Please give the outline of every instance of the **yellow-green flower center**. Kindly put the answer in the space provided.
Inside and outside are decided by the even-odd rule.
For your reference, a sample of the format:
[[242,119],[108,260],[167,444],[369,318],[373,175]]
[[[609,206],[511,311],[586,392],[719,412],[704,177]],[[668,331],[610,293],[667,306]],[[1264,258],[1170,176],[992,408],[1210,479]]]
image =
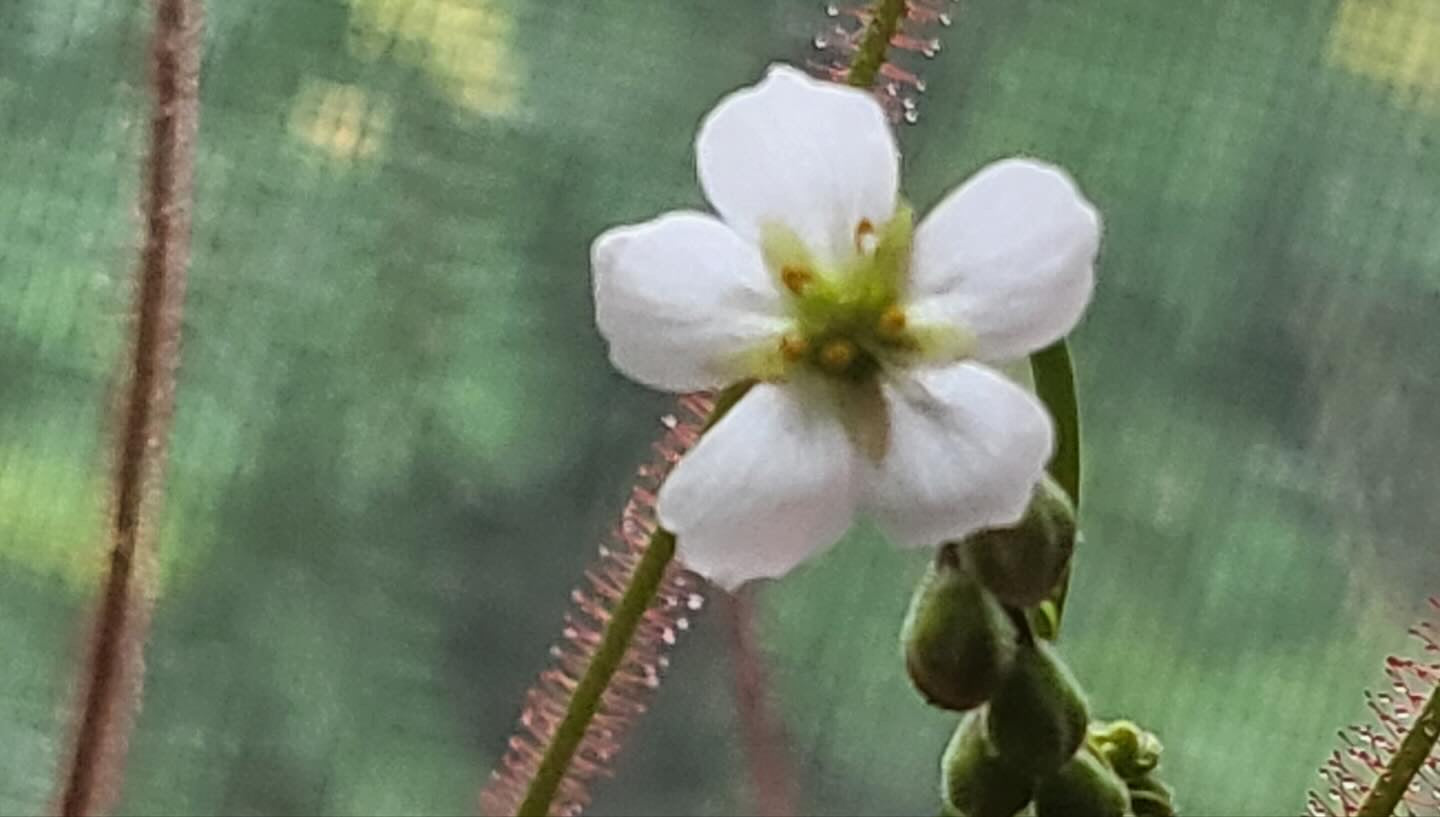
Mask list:
[[892,219],[878,227],[866,219],[855,225],[853,252],[846,261],[834,268],[823,266],[793,232],[777,224],[767,228],[761,242],[765,257],[786,295],[794,327],[779,340],[769,368],[781,376],[803,366],[831,377],[855,381],[868,380],[885,364],[918,350],[919,346],[901,302],[908,274],[914,219],[910,207],[902,205]]

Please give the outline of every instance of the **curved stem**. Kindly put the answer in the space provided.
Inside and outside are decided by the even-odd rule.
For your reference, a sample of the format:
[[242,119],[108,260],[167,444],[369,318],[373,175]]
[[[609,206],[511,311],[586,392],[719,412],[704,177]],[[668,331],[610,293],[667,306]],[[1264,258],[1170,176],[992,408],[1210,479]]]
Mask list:
[[1434,750],[1440,734],[1440,685],[1431,692],[1430,697],[1418,718],[1356,812],[1356,817],[1390,817],[1407,793],[1412,782]]
[[[1073,363],[1066,341],[1062,339],[1054,344],[1033,354],[1030,363],[1037,395],[1050,412],[1056,425],[1056,449],[1049,466],[1050,474],[1070,496],[1078,516],[1080,509],[1081,462],[1080,429],[1077,389]],[[1062,618],[1071,572],[1068,565],[1054,593],[1056,632]]]
[[873,7],[871,18],[861,36],[860,42],[846,78],[847,84],[859,88],[870,88],[886,58],[891,42],[898,30],[900,21],[906,10],[906,0],[878,0]]
[[1056,424],[1056,449],[1049,466],[1050,473],[1069,495],[1078,510],[1080,499],[1081,456],[1077,390],[1072,359],[1066,342],[1062,340],[1032,355],[1030,361],[1037,395],[1051,413]]

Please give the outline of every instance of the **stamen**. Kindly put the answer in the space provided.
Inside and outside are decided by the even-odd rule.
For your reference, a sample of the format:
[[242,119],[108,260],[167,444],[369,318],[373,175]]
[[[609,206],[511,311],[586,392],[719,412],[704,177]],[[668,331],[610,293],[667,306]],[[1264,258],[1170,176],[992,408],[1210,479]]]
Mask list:
[[781,270],[781,280],[785,287],[794,294],[800,295],[803,291],[814,279],[814,275],[810,270],[800,266],[786,265]]
[[873,253],[878,245],[879,240],[875,233],[875,225],[867,218],[861,220],[857,225],[855,232],[855,246],[858,253],[869,255]]
[[781,338],[779,346],[782,357],[789,362],[799,362],[808,355],[810,348],[809,342],[803,337],[793,334],[787,334]]
[[877,323],[877,333],[883,338],[891,341],[900,340],[907,326],[907,317],[905,311],[897,305],[892,304],[884,310]]
[[828,341],[822,348],[820,354],[820,362],[823,367],[833,373],[840,374],[848,370],[857,357],[858,351],[853,342],[842,339]]

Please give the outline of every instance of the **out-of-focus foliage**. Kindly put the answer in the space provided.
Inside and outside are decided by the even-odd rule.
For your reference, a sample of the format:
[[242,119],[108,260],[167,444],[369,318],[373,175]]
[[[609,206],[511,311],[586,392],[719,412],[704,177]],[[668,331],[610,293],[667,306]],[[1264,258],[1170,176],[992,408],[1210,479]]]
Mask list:
[[[752,80],[769,60],[801,61],[824,12],[808,0],[666,3],[499,0],[227,0],[210,4],[195,252],[146,702],[135,737],[124,810],[148,813],[448,813],[470,809],[595,539],[615,515],[663,402],[611,373],[590,317],[587,242],[602,227],[700,201],[689,155],[695,122],[723,91]],[[1309,2],[974,0],[958,5],[940,57],[926,66],[920,125],[905,129],[907,194],[923,209],[988,159],[1021,151],[1068,165],[1108,219],[1098,300],[1076,338],[1088,443],[1084,541],[1066,622],[1066,652],[1104,715],[1133,715],[1166,739],[1168,774],[1187,813],[1294,813],[1337,727],[1355,718],[1368,672],[1438,582],[1440,374],[1432,355],[1440,296],[1440,70],[1440,10],[1423,0]],[[0,813],[35,812],[50,795],[75,656],[100,560],[106,418],[134,248],[133,200],[144,118],[145,5],[137,0],[9,0],[0,12],[0,570]],[[932,811],[948,722],[907,689],[895,636],[924,554],[897,555],[862,527],[829,558],[766,593],[765,633],[809,806],[829,813]],[[745,807],[723,640],[702,625],[597,805],[598,812],[721,813]]]

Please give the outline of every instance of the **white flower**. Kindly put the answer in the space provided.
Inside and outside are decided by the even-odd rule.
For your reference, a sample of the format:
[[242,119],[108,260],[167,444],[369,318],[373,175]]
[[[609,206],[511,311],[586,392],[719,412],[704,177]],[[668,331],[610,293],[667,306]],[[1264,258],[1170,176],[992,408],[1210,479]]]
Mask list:
[[677,392],[716,388],[752,378],[756,383],[677,466],[659,493],[659,521],[677,536],[680,560],[728,589],[755,578],[779,576],[836,542],[863,512],[900,546],[932,545],[1019,519],[1053,449],[1053,429],[1045,409],[1031,394],[980,362],[1016,359],[1065,336],[1078,320],[1091,294],[1100,218],[1063,170],[1017,158],[994,163],[950,194],[913,230],[911,212],[898,196],[898,151],[881,106],[864,92],[810,79],[792,68],[774,67],[762,82],[724,98],[702,123],[696,145],[700,183],[718,215],[679,211],[600,235],[592,250],[597,321],[617,368],[650,387]]

